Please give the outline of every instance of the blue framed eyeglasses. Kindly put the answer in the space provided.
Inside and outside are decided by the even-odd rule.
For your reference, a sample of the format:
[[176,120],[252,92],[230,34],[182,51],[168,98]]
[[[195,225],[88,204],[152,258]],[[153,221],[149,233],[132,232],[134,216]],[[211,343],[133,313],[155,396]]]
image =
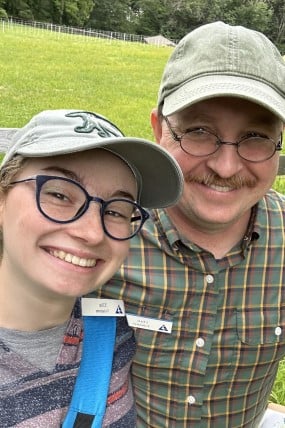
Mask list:
[[63,224],[71,223],[82,217],[88,209],[91,202],[100,203],[100,214],[102,227],[107,236],[113,239],[122,241],[130,239],[139,232],[145,222],[149,217],[147,211],[134,201],[124,198],[113,198],[106,201],[96,196],[91,196],[81,184],[71,179],[59,176],[40,175],[12,182],[12,185],[29,182],[36,182],[36,201],[38,209],[44,217],[56,223]]

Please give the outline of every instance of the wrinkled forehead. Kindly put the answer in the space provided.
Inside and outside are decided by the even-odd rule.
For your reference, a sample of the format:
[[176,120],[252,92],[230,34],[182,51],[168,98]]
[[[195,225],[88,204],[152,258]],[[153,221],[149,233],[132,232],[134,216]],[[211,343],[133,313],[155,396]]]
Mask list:
[[200,117],[216,119],[215,117],[219,118],[220,114],[219,109],[225,108],[228,112],[231,111],[236,114],[241,114],[245,116],[248,122],[255,124],[262,123],[265,125],[279,126],[283,130],[284,124],[279,117],[265,107],[251,101],[238,97],[215,97],[203,100],[193,104],[178,112],[172,115],[172,117],[182,121],[189,119],[202,118]]

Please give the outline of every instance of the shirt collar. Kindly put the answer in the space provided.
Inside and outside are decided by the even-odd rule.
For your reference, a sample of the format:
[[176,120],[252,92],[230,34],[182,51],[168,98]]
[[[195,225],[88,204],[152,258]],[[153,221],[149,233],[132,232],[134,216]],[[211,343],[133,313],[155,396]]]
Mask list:
[[[175,251],[181,242],[189,248],[195,251],[201,251],[203,250],[192,242],[183,238],[179,233],[176,228],[171,221],[166,211],[162,209],[156,209],[152,211],[151,216],[157,227],[159,231],[159,235],[161,238],[161,243],[162,247],[165,247],[165,240],[167,240],[169,246]],[[241,242],[241,250],[244,256],[245,251],[249,249],[250,245],[259,238],[259,234],[256,229],[256,219],[258,211],[258,204],[252,207],[251,213],[246,232]]]

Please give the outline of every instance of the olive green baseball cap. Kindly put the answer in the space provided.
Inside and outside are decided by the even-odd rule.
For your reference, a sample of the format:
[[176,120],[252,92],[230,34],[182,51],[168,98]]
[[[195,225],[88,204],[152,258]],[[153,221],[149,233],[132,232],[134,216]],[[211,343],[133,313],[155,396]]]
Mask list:
[[200,27],[187,34],[176,46],[167,63],[163,74],[158,97],[158,104],[162,109],[163,115],[168,116],[180,111],[197,102],[211,98],[228,96],[246,99],[264,107],[285,122],[285,62],[275,45],[262,33],[240,26],[233,26],[220,22],[214,22]]

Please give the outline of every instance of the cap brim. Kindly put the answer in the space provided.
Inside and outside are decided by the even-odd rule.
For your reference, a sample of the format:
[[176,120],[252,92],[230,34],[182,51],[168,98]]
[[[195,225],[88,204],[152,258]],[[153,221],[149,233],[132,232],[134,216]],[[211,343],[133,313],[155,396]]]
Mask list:
[[285,99],[273,88],[259,81],[242,77],[237,75],[235,76],[223,74],[224,75],[210,75],[197,78],[187,82],[164,98],[162,110],[163,115],[167,116],[178,112],[198,102],[211,98],[229,96],[246,99],[264,107],[270,111],[285,122]]
[[76,138],[57,139],[42,141],[41,145],[30,143],[18,148],[17,153],[27,157],[43,157],[69,154],[99,148],[106,148],[124,158],[130,165],[135,167],[139,173],[142,179],[140,201],[141,205],[147,208],[164,207],[175,204],[181,196],[183,185],[183,177],[177,162],[167,151],[157,144],[143,139],[126,137],[118,138],[106,138],[101,141],[89,139],[84,139],[84,145],[82,145],[82,140],[76,136]]

